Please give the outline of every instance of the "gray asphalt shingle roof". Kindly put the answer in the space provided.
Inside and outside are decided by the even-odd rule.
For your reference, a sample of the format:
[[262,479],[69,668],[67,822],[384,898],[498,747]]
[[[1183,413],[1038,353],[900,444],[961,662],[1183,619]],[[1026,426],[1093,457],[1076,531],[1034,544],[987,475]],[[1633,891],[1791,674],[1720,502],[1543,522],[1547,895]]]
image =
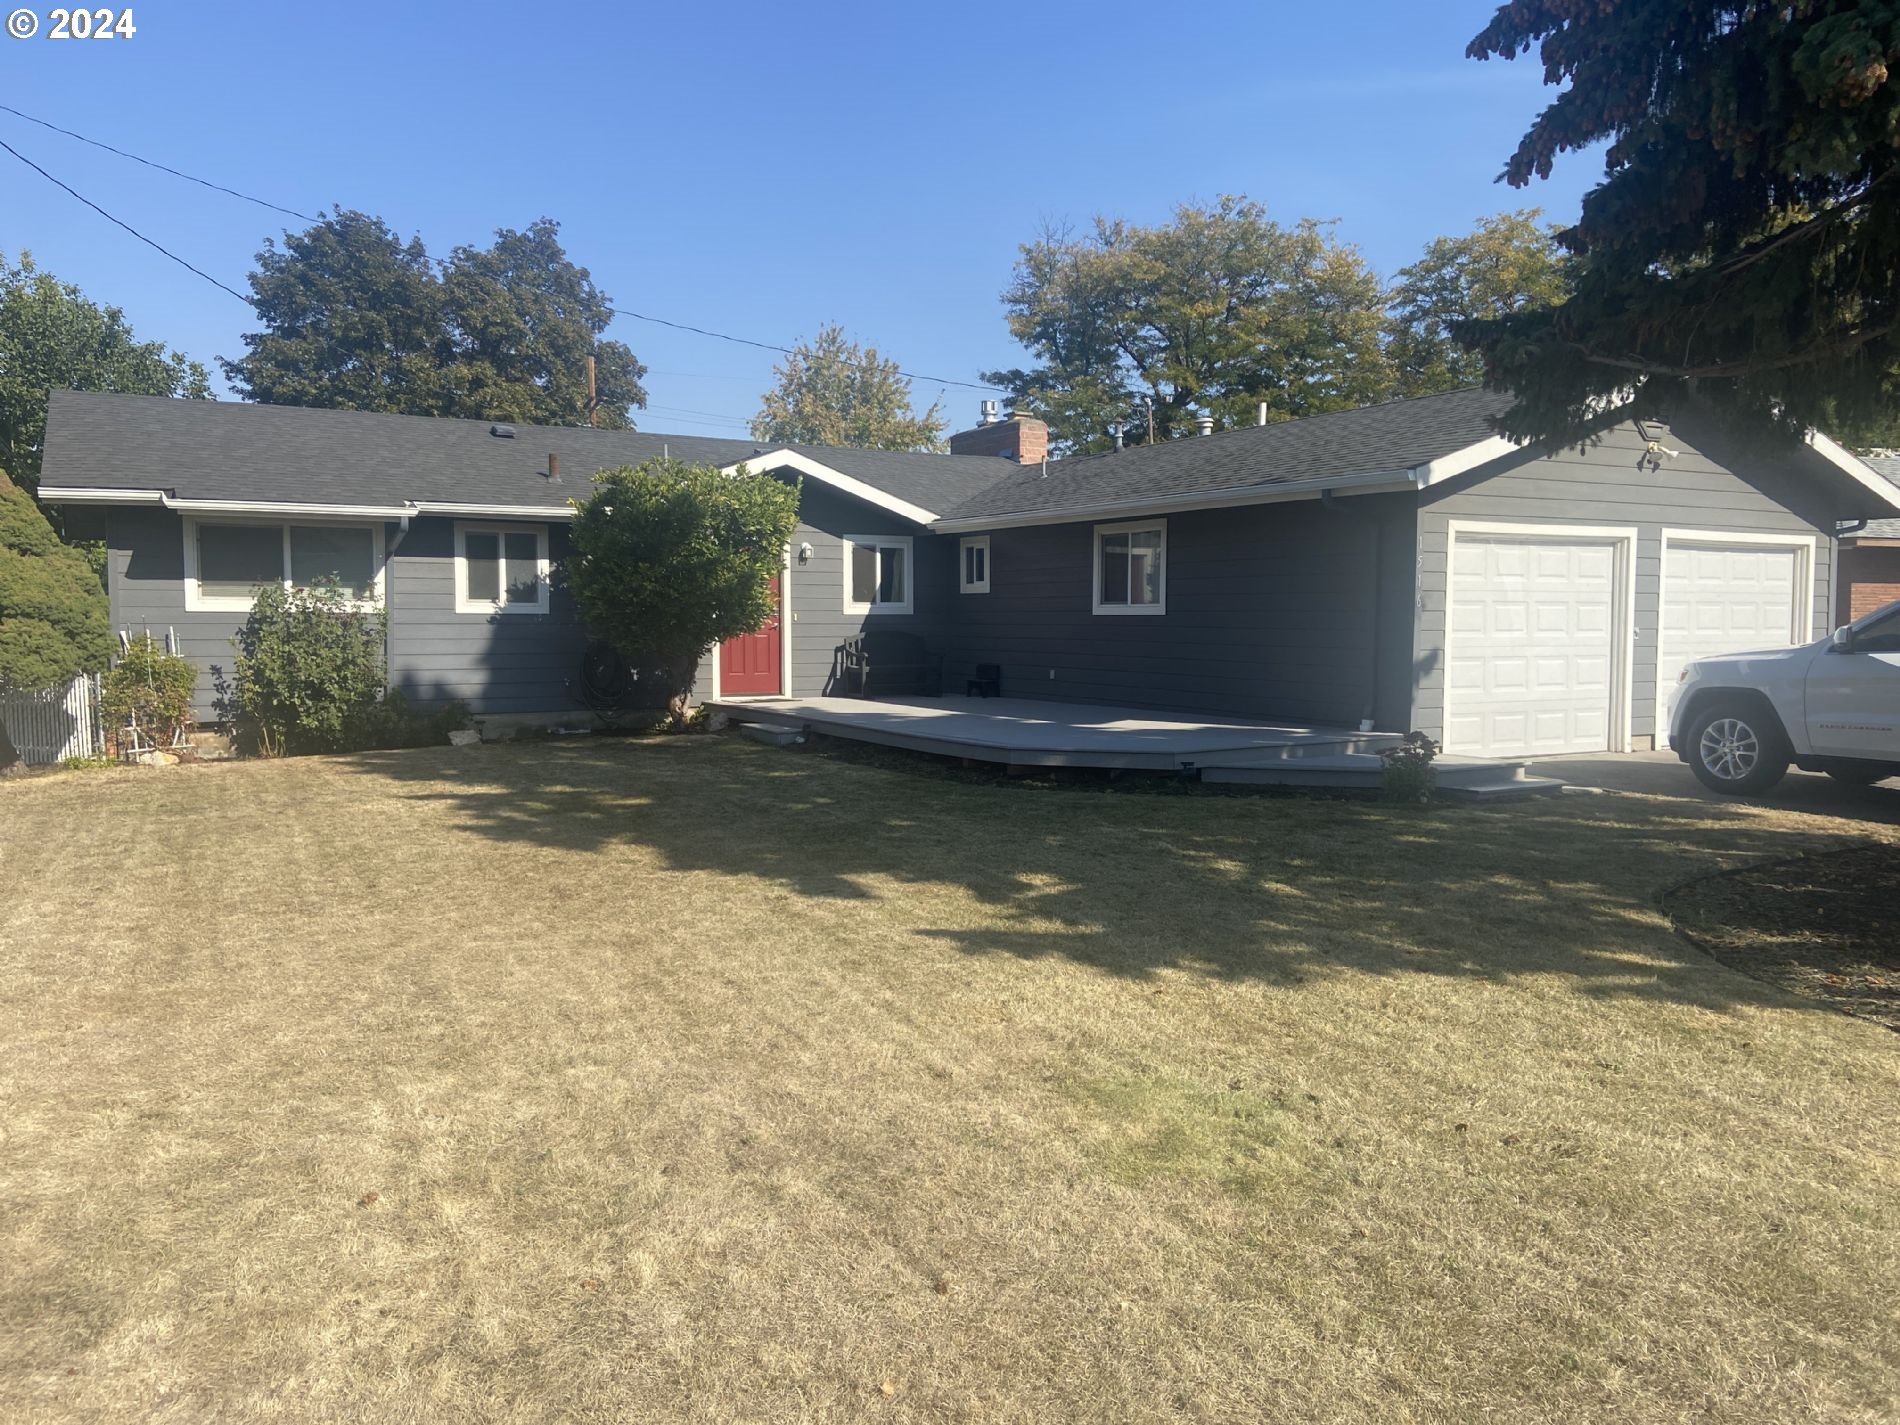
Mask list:
[[1477,389],[1387,403],[1354,410],[1051,462],[1045,473],[1040,466],[1017,467],[1012,476],[977,493],[946,514],[947,519],[995,518],[1018,514],[1034,516],[1123,502],[1405,469],[1484,441],[1493,434],[1489,421],[1510,405],[1509,395]]
[[[54,391],[51,397],[42,475],[44,485],[120,489],[162,489],[181,499],[381,505],[428,501],[558,508],[586,490],[589,477],[599,468],[638,463],[664,454],[722,466],[750,458],[762,451],[758,441],[516,424],[512,440],[493,436],[489,422],[116,394]],[[898,498],[938,513],[1018,468],[996,457],[959,457],[799,447],[800,453]],[[562,478],[557,484],[544,477],[549,453],[557,454]]]
[[[1866,457],[1866,463],[1894,485],[1896,501],[1900,501],[1900,457],[1893,456],[1883,457]],[[1871,520],[1864,530],[1860,532],[1861,536],[1869,538],[1900,539],[1900,518]]]

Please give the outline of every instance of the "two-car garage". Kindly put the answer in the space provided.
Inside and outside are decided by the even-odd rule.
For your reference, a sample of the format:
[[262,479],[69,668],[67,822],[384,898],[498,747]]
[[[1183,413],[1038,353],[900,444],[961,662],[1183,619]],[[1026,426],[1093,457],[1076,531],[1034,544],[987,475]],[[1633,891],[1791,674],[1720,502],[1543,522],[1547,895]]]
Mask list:
[[1444,700],[1445,750],[1481,756],[1540,756],[1624,750],[1661,729],[1660,708],[1685,662],[1714,654],[1803,642],[1812,636],[1814,537],[1569,525],[1506,525],[1452,521],[1448,531]]

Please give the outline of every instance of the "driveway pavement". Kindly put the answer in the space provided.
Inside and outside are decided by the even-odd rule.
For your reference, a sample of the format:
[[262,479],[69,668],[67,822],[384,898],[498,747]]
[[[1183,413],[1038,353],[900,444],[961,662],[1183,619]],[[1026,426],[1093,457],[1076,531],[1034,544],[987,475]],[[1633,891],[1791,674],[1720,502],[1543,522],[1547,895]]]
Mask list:
[[1872,788],[1854,788],[1822,775],[1791,769],[1784,781],[1768,793],[1757,798],[1726,798],[1707,790],[1672,752],[1655,752],[1536,759],[1528,769],[1531,773],[1555,777],[1574,785],[1683,798],[1719,801],[1744,801],[1785,810],[1807,811],[1829,816],[1900,825],[1900,779],[1891,779]]

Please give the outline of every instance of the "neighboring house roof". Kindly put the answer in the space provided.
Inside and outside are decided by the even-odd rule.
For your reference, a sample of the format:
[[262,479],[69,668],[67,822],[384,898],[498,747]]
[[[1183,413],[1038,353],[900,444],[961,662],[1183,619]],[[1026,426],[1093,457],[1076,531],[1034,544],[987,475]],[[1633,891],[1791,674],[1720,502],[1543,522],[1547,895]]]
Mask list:
[[[1895,487],[1894,494],[1895,503],[1900,505],[1900,456],[1872,456],[1864,458],[1866,463],[1885,478]],[[1865,528],[1856,533],[1855,538],[1900,540],[1900,518],[1871,520]]]
[[[200,504],[294,504],[396,514],[408,506],[455,511],[561,512],[600,468],[639,463],[663,455],[725,467],[745,462],[765,466],[773,454],[795,449],[797,468],[874,500],[925,520],[1018,468],[1000,458],[766,447],[749,440],[512,424],[513,438],[491,435],[491,422],[229,402],[209,402],[109,393],[52,392],[41,478],[47,498],[150,496],[155,490],[184,509]],[[558,456],[561,480],[546,478],[549,454]]]
[[[1310,484],[1332,478],[1398,476],[1436,460],[1495,440],[1490,422],[1512,403],[1508,394],[1472,389],[1125,449],[1019,468],[1012,477],[981,490],[947,513],[945,523],[998,520],[1008,516],[1048,517],[1189,498],[1223,492]],[[1510,449],[1500,441],[1497,454]]]

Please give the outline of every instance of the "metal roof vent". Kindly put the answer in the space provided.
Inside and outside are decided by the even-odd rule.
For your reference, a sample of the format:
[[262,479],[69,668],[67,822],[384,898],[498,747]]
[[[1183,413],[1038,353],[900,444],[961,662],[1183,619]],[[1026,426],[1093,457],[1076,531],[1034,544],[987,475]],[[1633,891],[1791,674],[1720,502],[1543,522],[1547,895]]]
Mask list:
[[1196,415],[1195,422],[1199,436],[1209,436],[1214,430],[1214,417],[1209,413],[1204,412]]
[[489,434],[493,437],[507,439],[513,439],[516,434],[515,430],[511,425],[491,424]]

